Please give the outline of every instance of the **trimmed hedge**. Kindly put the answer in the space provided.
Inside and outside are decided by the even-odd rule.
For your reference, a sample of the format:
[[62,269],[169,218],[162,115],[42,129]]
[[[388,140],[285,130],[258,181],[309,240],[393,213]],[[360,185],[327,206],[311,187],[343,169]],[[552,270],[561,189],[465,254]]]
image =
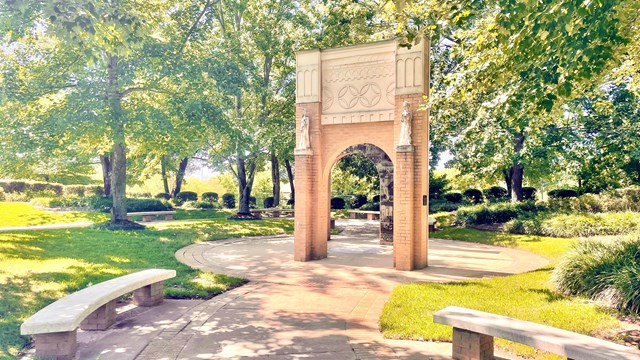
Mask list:
[[444,198],[449,202],[457,204],[461,203],[463,200],[463,194],[456,192],[450,192],[444,194]]
[[274,208],[275,206],[274,198],[272,197],[268,197],[263,200],[263,204],[264,208]]
[[42,182],[33,181],[11,180],[0,180],[0,186],[4,193],[23,193],[30,194],[35,193],[35,196],[48,192],[55,196],[62,196],[64,187],[62,184]]
[[539,212],[543,212],[547,210],[546,206],[531,201],[527,201],[514,204],[510,203],[497,203],[489,205],[477,205],[458,209],[456,216],[456,223],[463,225],[478,225],[485,224],[504,223],[518,217],[523,217],[530,216]]
[[360,208],[367,203],[367,196],[362,194],[356,194],[351,197],[351,199],[350,204],[352,209],[358,209]]
[[170,200],[171,199],[171,195],[168,193],[159,193],[155,195],[155,198],[158,199]]
[[339,197],[333,197],[335,198],[331,198],[330,202],[331,206],[331,209],[338,210],[346,209],[345,208],[345,204],[346,206],[344,199],[343,199]]
[[288,199],[287,201],[287,205],[292,206],[296,205],[295,204],[295,199]]
[[253,196],[250,196],[249,199],[249,206],[251,209],[255,209],[257,205],[257,198]]
[[226,193],[222,196],[223,207],[224,206],[226,208],[232,209],[236,207],[236,199],[234,194]]
[[201,195],[201,197],[202,201],[217,202],[218,202],[219,197],[218,193],[214,192],[206,192]]
[[197,201],[198,197],[197,193],[190,191],[184,191],[177,194],[176,195],[176,200],[181,201],[179,202],[193,201]]
[[493,186],[489,188],[484,190],[484,194],[487,200],[490,201],[498,201],[507,200],[508,198],[508,193],[507,189],[504,188],[499,186]]
[[376,202],[371,202],[365,204],[360,207],[360,210],[367,211],[380,211],[380,203]]
[[567,198],[577,197],[578,195],[577,191],[570,189],[556,189],[548,192],[549,197],[558,199]]
[[562,293],[572,295],[583,295],[605,303],[611,307],[636,313],[640,313],[640,262],[638,258],[640,254],[640,235],[630,238],[607,242],[591,239],[581,241],[573,246],[561,261],[554,271],[553,276],[554,285]]
[[185,208],[204,209],[202,210],[214,209],[215,205],[211,202],[207,201],[189,201],[184,203],[182,207]]
[[380,195],[375,195],[374,197],[373,195],[371,202],[375,203],[376,202],[380,202]]
[[505,224],[504,230],[511,233],[524,234],[569,238],[580,237],[586,237],[602,235],[624,235],[640,232],[640,213],[632,212],[607,212],[609,213],[587,214],[540,214],[533,216],[512,220]]
[[523,186],[522,191],[523,200],[536,200],[536,195],[537,189],[536,189],[532,187],[524,187]]
[[479,204],[483,202],[484,200],[483,194],[481,190],[471,188],[466,190],[463,193],[464,197],[465,197],[470,200],[473,204]]

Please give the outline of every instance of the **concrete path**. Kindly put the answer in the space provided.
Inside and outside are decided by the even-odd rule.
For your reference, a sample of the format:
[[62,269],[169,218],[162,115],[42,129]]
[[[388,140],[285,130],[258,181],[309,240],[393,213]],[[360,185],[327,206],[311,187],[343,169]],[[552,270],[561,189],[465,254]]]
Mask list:
[[206,271],[249,278],[250,283],[207,301],[187,303],[180,309],[170,301],[164,304],[174,311],[148,310],[147,319],[137,318],[117,327],[130,329],[102,336],[99,341],[92,340],[87,333],[81,332],[78,336],[80,343],[79,358],[159,360],[164,359],[245,359],[450,359],[451,345],[446,343],[431,343],[383,339],[378,328],[378,319],[392,289],[399,283],[422,281],[447,281],[505,275],[534,270],[547,265],[546,259],[524,251],[445,240],[430,240],[430,268],[421,271],[401,272],[392,269],[392,247],[377,244],[377,222],[346,220],[337,224],[347,229],[340,235],[333,236],[329,246],[329,259],[304,263],[293,262],[293,236],[262,237],[200,243],[179,250],[176,255],[181,262]]

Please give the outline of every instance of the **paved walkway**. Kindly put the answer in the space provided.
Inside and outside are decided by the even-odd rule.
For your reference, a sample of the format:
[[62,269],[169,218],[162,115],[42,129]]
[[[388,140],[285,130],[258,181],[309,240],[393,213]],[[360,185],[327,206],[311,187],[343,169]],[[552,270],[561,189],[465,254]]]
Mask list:
[[341,235],[333,236],[329,248],[329,258],[321,261],[302,263],[292,261],[293,241],[291,236],[263,237],[199,243],[179,250],[176,255],[181,262],[206,271],[239,276],[249,279],[250,283],[207,301],[167,301],[157,310],[144,310],[142,315],[121,320],[109,336],[80,332],[78,338],[80,343],[79,358],[124,359],[206,359],[239,358],[286,359],[450,359],[451,344],[385,340],[378,330],[378,319],[391,290],[399,283],[422,281],[446,281],[504,275],[533,270],[548,265],[545,259],[525,251],[444,240],[430,240],[430,267],[422,271],[400,272],[392,269],[392,247],[377,244],[377,222],[346,220],[337,225],[347,227]]

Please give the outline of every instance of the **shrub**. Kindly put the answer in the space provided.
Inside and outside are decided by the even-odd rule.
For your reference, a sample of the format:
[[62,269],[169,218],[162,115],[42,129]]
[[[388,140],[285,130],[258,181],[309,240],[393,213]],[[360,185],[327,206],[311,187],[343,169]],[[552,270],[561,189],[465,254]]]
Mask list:
[[264,208],[271,208],[275,207],[274,197],[268,197],[264,199],[263,204]]
[[450,201],[436,200],[438,199],[434,200],[430,200],[429,205],[429,213],[444,212],[449,212],[458,210],[459,207],[460,209],[461,204],[449,202]]
[[168,193],[159,193],[155,195],[154,198],[159,199],[169,200],[171,199],[171,195]]
[[590,213],[581,214],[558,214],[542,213],[530,217],[513,220],[505,224],[505,231],[524,234],[570,238],[579,237],[585,237],[603,235],[622,235],[640,232],[640,214],[633,212],[611,212],[607,213],[589,214]]
[[350,204],[352,209],[358,209],[360,208],[367,203],[367,196],[362,194],[356,194],[351,197],[351,199]]
[[25,181],[9,180],[3,180],[1,181],[0,182],[0,187],[2,187],[4,192],[7,193],[24,193],[26,190],[27,184]]
[[499,186],[493,186],[488,189],[484,189],[484,194],[487,200],[490,201],[500,201],[507,200],[509,195],[507,189],[504,188]]
[[367,203],[361,206],[360,209],[366,211],[380,211],[380,204],[376,202],[369,202],[371,203]]
[[473,204],[479,204],[483,202],[483,196],[482,191],[481,191],[477,189],[468,189],[463,192],[464,197],[465,197],[470,200]]
[[146,198],[151,199],[155,197],[149,192],[127,192],[127,194],[126,194],[128,198]]
[[295,204],[295,200],[292,198],[288,200],[287,199],[287,204],[288,206],[292,206],[292,208]]
[[85,195],[85,186],[83,185],[66,185],[68,186],[64,186],[63,191],[64,196],[67,197],[74,197],[72,196],[80,197],[84,197]]
[[535,188],[531,187],[524,187],[523,186],[522,191],[523,200],[536,200],[536,194],[537,190]]
[[0,201],[5,201],[4,191],[0,186]]
[[175,197],[177,202],[183,203],[187,201],[197,201],[198,198],[197,193],[190,191],[182,191],[184,192],[179,192]]
[[137,198],[127,198],[126,201],[127,211],[130,212],[160,211],[165,211],[171,209],[170,204],[166,201],[161,200],[157,199]]
[[374,197],[373,195],[371,202],[380,202],[380,195],[375,195]]
[[461,203],[463,199],[463,195],[461,193],[457,192],[450,192],[444,194],[444,198],[449,202],[459,204],[457,203]]
[[183,204],[182,207],[187,209],[191,208],[196,209],[214,209],[215,205],[211,202],[207,201],[188,201]]
[[218,202],[219,195],[215,192],[206,192],[201,195],[202,202],[203,201],[214,202]]
[[331,206],[331,209],[338,210],[346,209],[345,208],[345,203],[344,199],[337,197],[333,197],[335,198],[331,198],[330,202]]
[[519,211],[523,212],[524,210],[520,209],[513,204],[509,203],[495,203],[497,204],[485,205],[477,205],[458,209],[456,216],[456,223],[463,225],[467,225],[472,224],[474,225],[500,223],[504,223],[517,217]]
[[223,206],[226,208],[232,209],[236,207],[236,199],[234,194],[226,193],[222,195]]
[[548,192],[549,197],[552,198],[568,198],[577,197],[578,195],[577,191],[570,189],[556,189]]
[[607,242],[591,239],[581,241],[573,246],[567,253],[556,268],[553,274],[553,280],[557,289],[565,294],[589,296],[593,299],[604,301],[609,305],[621,310],[626,310],[636,313],[640,313],[640,263],[637,258],[640,254],[640,237],[636,235],[636,237]]
[[249,207],[253,209],[255,209],[257,204],[257,198],[253,196],[250,196],[249,199]]
[[446,191],[449,184],[449,180],[447,179],[445,175],[440,176],[436,176],[431,172],[429,172],[429,197],[433,199],[440,199]]

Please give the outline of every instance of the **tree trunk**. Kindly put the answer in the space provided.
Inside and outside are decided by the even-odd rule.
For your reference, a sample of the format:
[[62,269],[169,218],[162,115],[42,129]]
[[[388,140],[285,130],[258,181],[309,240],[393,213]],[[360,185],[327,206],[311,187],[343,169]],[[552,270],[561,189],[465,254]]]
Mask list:
[[518,202],[523,200],[522,185],[523,184],[524,166],[520,162],[520,153],[522,149],[525,138],[524,134],[522,132],[517,135],[515,142],[514,150],[515,154],[515,159],[513,167],[512,176],[512,196],[511,198],[513,203]]
[[165,156],[161,156],[160,163],[161,161],[161,174],[164,191],[165,194],[170,194],[170,189],[169,189],[167,172],[166,167],[166,162],[167,160]]
[[291,190],[291,200],[292,198],[295,202],[295,193],[294,180],[294,176],[292,166],[289,160],[285,158],[285,165],[290,186]]
[[509,170],[505,169],[502,170],[507,188],[507,190],[509,198],[513,198],[512,186],[513,170],[513,166],[508,169]]
[[272,187],[274,202],[275,207],[280,205],[280,172],[278,159],[274,150],[271,153],[271,172],[272,182],[273,186]]
[[111,222],[114,224],[127,222],[126,194],[126,147],[124,123],[124,115],[122,109],[122,95],[119,91],[118,84],[118,57],[113,55],[109,54],[108,77],[107,93],[109,102],[111,121],[113,147],[112,152],[112,171],[111,175],[112,195],[113,202]]
[[111,196],[111,187],[112,189],[111,183],[112,171],[111,154],[107,154],[100,155],[100,160],[102,168],[103,178],[103,182],[104,196],[106,197]]
[[175,185],[173,191],[172,196],[174,199],[181,190],[182,184],[183,184],[189,159],[190,158],[186,157],[181,160],[176,176],[176,178]]

